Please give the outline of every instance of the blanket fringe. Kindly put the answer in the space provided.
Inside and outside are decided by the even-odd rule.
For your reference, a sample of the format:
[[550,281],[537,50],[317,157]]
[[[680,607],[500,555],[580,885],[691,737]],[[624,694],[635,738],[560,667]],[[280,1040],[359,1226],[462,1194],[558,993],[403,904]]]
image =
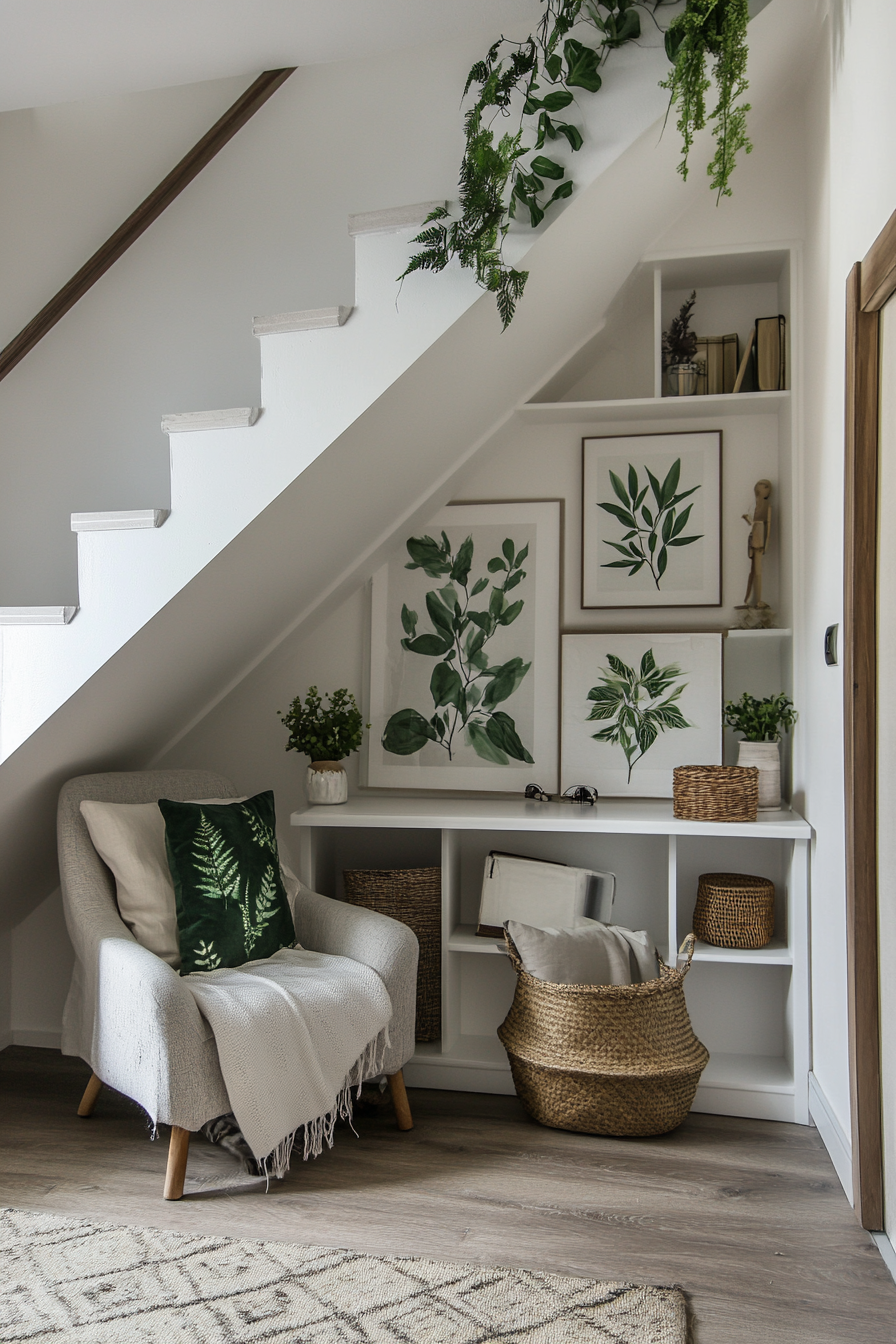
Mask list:
[[369,1042],[359,1058],[348,1072],[331,1108],[328,1112],[287,1135],[259,1165],[269,1187],[271,1178],[284,1179],[290,1168],[290,1160],[299,1131],[304,1128],[303,1160],[321,1156],[325,1142],[329,1149],[333,1147],[335,1126],[338,1120],[346,1120],[354,1132],[353,1117],[352,1088],[356,1089],[355,1096],[359,1096],[364,1081],[381,1073],[386,1052],[391,1046],[388,1026]]

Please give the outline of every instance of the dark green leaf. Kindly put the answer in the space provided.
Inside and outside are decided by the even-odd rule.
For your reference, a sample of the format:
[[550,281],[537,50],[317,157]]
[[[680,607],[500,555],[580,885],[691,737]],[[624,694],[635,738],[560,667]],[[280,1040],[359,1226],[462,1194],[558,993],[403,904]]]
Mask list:
[[471,611],[468,614],[470,621],[478,627],[483,633],[488,630],[490,623],[490,618],[488,613]]
[[521,658],[517,657],[502,665],[490,670],[491,678],[485,692],[482,703],[484,709],[491,709],[509,698],[519,686],[531,667],[531,663],[523,663]]
[[513,568],[518,568],[525,560],[528,556],[529,552],[529,543],[527,543],[517,553],[513,563]]
[[497,619],[504,607],[505,603],[503,592],[498,587],[493,587],[489,601],[489,614],[493,619]]
[[[671,537],[677,537],[684,530],[693,507],[693,505],[689,505],[679,516],[675,522],[671,532]],[[668,538],[663,539],[668,540]]]
[[487,578],[481,577],[474,585],[471,591],[471,597],[477,595],[487,587],[489,582]]
[[502,543],[502,553],[508,566],[512,566],[514,561],[515,549],[514,542],[508,538]]
[[673,526],[675,522],[675,514],[674,510],[670,510],[665,516],[663,520],[662,531],[662,538],[664,543],[668,542],[672,534]]
[[423,634],[412,640],[404,641],[404,647],[410,652],[426,656],[442,656],[450,650],[454,641],[450,638],[442,638],[434,634]]
[[671,539],[669,543],[668,543],[670,547],[678,547],[688,545],[698,540],[702,539],[702,534],[685,537],[679,537]]
[[416,710],[408,708],[399,711],[392,715],[386,725],[382,740],[383,748],[388,752],[399,755],[411,755],[418,751],[429,741],[435,741],[437,735],[432,726]]
[[489,561],[487,566],[488,572],[493,574],[502,571],[506,570],[506,565],[500,558],[496,557]]
[[475,721],[471,721],[467,726],[466,730],[467,740],[481,758],[491,763],[502,765],[510,764],[508,757],[501,749],[495,745],[482,726]]
[[631,502],[629,493],[626,489],[620,477],[614,471],[610,470],[609,473],[611,484],[614,492],[625,508],[628,510]]
[[412,562],[405,567],[410,569],[423,568],[429,577],[439,577],[449,572],[451,567],[450,563],[437,543],[429,535],[421,538],[411,538],[407,540],[406,547]]
[[629,528],[637,528],[637,522],[631,513],[614,504],[608,503],[601,503],[597,506],[609,513],[620,521],[625,526]]
[[547,203],[549,205],[558,200],[569,197],[572,193],[574,189],[574,184],[571,180],[567,180],[557,187],[551,195]]
[[580,131],[573,125],[566,123],[556,123],[554,129],[555,135],[562,134],[567,140],[573,152],[578,152],[581,148],[584,142]]
[[428,591],[425,599],[428,614],[438,632],[452,640],[454,627],[454,611],[448,609],[436,592]]
[[451,704],[461,709],[463,697],[463,685],[459,674],[456,669],[446,662],[437,663],[433,670],[430,683],[430,689],[434,704],[436,708]]
[[549,112],[556,112],[568,106],[573,102],[573,94],[565,90],[558,90],[547,95],[539,104],[541,106]]
[[650,483],[651,488],[658,508],[663,509],[663,497],[662,488],[658,480],[649,469],[645,467]]
[[473,558],[474,549],[472,538],[468,536],[462,544],[457,553],[454,564],[451,569],[450,576],[453,580],[465,586],[466,584]]
[[642,657],[639,672],[640,680],[645,680],[656,667],[655,658],[652,649],[648,649]]
[[636,470],[632,464],[629,464],[628,471],[628,492],[631,500],[635,501],[639,492],[639,483]]
[[573,39],[568,39],[563,46],[567,65],[566,84],[570,86],[581,87],[590,92],[596,92],[600,89],[602,81],[599,72],[599,52]]
[[680,477],[681,467],[681,461],[679,457],[671,466],[662,486],[663,506],[667,505],[674,495],[677,489]]
[[555,180],[561,179],[564,175],[565,170],[561,165],[550,159],[544,156],[538,155],[531,163],[530,167],[532,171],[540,177]]
[[554,53],[545,60],[545,68],[551,80],[556,81],[560,74],[562,69],[562,60],[558,53]]
[[657,573],[659,577],[662,577],[665,572],[668,563],[667,550],[665,546],[663,546],[659,553],[657,560]]
[[498,619],[499,624],[506,627],[510,625],[519,615],[523,608],[524,604],[523,599],[518,601],[505,607]]
[[534,759],[526,749],[516,731],[514,720],[502,711],[496,711],[490,718],[486,725],[486,733],[494,745],[510,757],[528,764],[534,764]]
[[401,615],[402,625],[406,634],[412,637],[415,635],[418,616],[416,612],[409,610],[407,606],[403,603]]
[[610,654],[607,661],[612,671],[631,685],[633,685],[636,679],[634,671],[620,660],[617,656]]
[[510,576],[504,586],[505,593],[512,589],[525,579],[526,575],[526,571],[518,570]]
[[644,505],[641,510],[642,517],[649,527],[653,528],[654,522],[652,512]]

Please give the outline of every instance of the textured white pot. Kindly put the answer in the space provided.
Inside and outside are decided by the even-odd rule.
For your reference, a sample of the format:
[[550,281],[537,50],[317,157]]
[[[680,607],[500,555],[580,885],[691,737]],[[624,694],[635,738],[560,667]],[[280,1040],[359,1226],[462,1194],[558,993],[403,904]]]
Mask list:
[[745,767],[757,767],[759,771],[759,810],[778,810],[781,806],[781,777],[779,744],[775,742],[754,742],[740,741],[738,765]]
[[308,767],[306,779],[306,790],[309,804],[337,804],[346,802],[348,798],[348,785],[346,772],[339,762],[329,761],[314,762]]

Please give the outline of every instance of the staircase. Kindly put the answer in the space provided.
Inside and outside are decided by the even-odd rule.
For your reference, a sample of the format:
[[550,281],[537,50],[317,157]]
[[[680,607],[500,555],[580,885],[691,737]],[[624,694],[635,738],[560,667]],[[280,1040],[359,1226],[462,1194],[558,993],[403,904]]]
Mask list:
[[[171,413],[164,422],[171,444],[171,515],[153,506],[126,514],[78,514],[71,519],[78,536],[79,608],[0,610],[0,928],[21,920],[55,886],[54,801],[64,779],[88,770],[142,767],[175,741],[293,629],[319,620],[372,572],[399,527],[420,525],[450,497],[464,466],[525,401],[599,329],[610,301],[652,242],[702,192],[702,181],[684,186],[675,171],[679,149],[674,135],[660,139],[662,52],[650,47],[622,53],[618,74],[588,106],[599,151],[591,162],[599,173],[538,236],[524,235],[530,280],[513,325],[502,335],[492,297],[477,290],[466,272],[411,276],[398,294],[395,282],[428,205],[352,218],[356,255],[355,306],[255,318],[262,363],[262,406],[223,411]],[[769,29],[769,81],[779,55]],[[762,95],[755,53],[752,90]]]

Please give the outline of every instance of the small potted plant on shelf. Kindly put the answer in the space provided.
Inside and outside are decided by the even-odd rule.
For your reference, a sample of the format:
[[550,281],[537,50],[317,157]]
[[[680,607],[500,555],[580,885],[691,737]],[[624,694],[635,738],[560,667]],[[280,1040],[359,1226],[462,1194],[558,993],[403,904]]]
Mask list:
[[695,360],[697,345],[697,335],[689,328],[696,300],[696,291],[692,291],[691,295],[681,307],[677,316],[672,319],[668,330],[663,333],[662,344],[663,365],[670,394],[674,396],[693,395],[696,390],[699,367]]
[[296,697],[285,716],[277,711],[290,734],[286,749],[302,752],[311,758],[307,773],[306,788],[309,802],[319,804],[339,804],[348,799],[347,773],[340,762],[360,748],[365,725],[353,695],[345,687],[325,694],[329,704],[325,706],[316,686],[310,686],[304,699]]
[[784,694],[757,699],[745,692],[739,701],[728,702],[725,706],[724,721],[727,726],[743,734],[743,739],[739,744],[738,766],[755,767],[759,770],[759,810],[777,810],[781,805],[779,744],[782,730],[789,731],[797,721],[798,715],[791,700]]

